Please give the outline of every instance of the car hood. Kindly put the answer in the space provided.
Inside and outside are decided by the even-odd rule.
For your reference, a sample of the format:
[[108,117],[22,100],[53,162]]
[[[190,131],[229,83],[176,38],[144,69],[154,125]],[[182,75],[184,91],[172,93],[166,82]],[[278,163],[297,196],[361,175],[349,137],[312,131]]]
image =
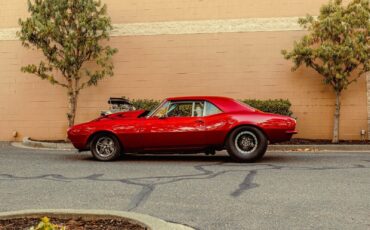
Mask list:
[[94,121],[107,120],[127,119],[132,119],[140,117],[145,115],[148,111],[144,110],[134,110],[136,111],[120,112],[116,113],[102,116],[94,120]]

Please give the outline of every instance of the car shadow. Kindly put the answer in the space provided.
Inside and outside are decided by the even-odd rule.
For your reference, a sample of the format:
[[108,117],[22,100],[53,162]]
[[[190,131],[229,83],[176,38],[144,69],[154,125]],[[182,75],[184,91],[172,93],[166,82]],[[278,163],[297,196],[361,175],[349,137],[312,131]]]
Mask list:
[[[211,162],[234,163],[241,163],[235,161],[226,154],[221,153],[221,154],[212,155],[194,154],[126,154],[120,158],[111,162]],[[298,156],[287,155],[281,154],[267,154],[260,160],[253,163],[282,163],[298,161],[302,161],[302,157]],[[71,158],[75,158],[72,160],[90,161],[99,162],[90,155],[85,154],[81,155],[75,155]]]
[[216,155],[210,156],[199,154],[170,154],[172,155],[166,154],[132,154],[128,155],[125,155],[118,160],[123,161],[182,161],[203,162],[232,162],[232,160],[229,156],[223,155]]

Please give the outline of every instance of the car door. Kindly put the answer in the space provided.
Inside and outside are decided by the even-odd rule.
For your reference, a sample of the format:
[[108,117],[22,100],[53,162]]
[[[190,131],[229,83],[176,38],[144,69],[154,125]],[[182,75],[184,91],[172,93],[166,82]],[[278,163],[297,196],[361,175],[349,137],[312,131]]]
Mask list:
[[205,129],[204,120],[202,116],[204,102],[200,101],[173,101],[168,103],[168,105],[164,117],[152,117],[147,119],[142,135],[146,141],[145,145],[145,149],[176,149],[199,148],[205,145]]

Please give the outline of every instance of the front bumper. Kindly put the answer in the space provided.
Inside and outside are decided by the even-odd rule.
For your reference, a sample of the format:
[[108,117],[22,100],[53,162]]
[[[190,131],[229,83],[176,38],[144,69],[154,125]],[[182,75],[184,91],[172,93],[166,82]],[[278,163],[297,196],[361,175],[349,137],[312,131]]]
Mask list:
[[72,143],[75,148],[79,150],[86,150],[87,146],[87,140],[88,136],[87,135],[83,135],[78,133],[68,132],[68,137],[69,139]]

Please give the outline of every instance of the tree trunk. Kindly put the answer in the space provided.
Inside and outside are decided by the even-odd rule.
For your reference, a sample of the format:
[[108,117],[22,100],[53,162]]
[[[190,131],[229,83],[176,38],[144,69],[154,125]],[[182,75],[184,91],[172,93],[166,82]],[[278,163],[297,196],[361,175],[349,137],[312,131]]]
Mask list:
[[76,114],[77,103],[78,93],[73,90],[69,90],[68,92],[69,106],[69,111],[67,115],[68,121],[68,126],[70,127],[74,125]]
[[339,143],[339,129],[340,111],[340,105],[341,107],[340,100],[340,96],[341,96],[340,92],[336,92],[336,100],[335,107],[334,118],[333,135],[332,143]]

